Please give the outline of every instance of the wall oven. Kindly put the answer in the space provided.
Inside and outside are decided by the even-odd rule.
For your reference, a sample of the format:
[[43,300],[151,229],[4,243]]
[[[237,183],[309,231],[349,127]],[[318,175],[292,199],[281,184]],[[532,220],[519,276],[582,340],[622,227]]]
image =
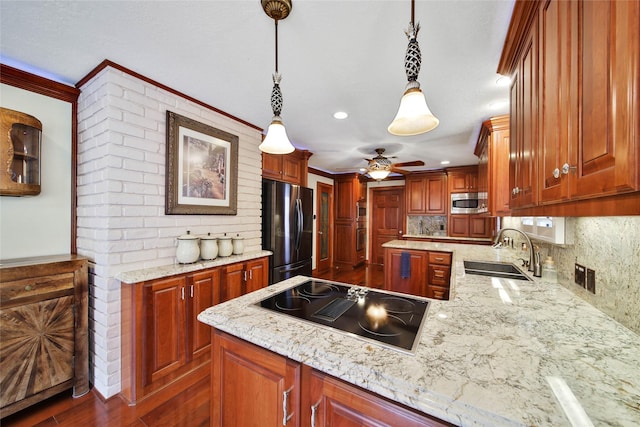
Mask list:
[[451,207],[450,214],[475,214],[480,213],[480,202],[478,193],[452,193],[451,196]]

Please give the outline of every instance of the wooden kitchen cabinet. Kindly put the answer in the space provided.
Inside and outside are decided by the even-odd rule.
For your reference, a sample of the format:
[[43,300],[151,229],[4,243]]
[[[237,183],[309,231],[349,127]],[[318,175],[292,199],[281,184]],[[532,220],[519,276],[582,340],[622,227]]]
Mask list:
[[563,216],[640,214],[640,164],[638,107],[640,99],[640,76],[637,72],[640,61],[640,2],[596,1],[568,2],[553,0],[535,2],[518,1],[515,5],[498,72],[513,76],[511,111],[512,207],[518,215],[547,215]]
[[175,276],[122,286],[122,352],[123,366],[121,394],[131,403],[135,403],[150,394],[185,376],[210,360],[210,327],[197,321],[197,315],[205,309],[218,303],[221,284],[221,268],[212,268],[189,274]]
[[334,247],[333,251],[334,257],[334,265],[338,268],[352,268],[362,264],[365,260],[366,249],[364,245],[357,245],[358,229],[367,228],[366,217],[363,221],[359,216],[360,204],[366,205],[365,195],[362,194],[363,189],[366,195],[366,184],[363,188],[363,179],[359,173],[336,175],[334,179]]
[[0,351],[0,419],[72,387],[74,398],[89,392],[88,343],[88,262],[86,258],[73,255],[64,255],[4,260],[0,265],[0,328],[2,336]]
[[[428,252],[416,250],[408,250],[392,248],[385,248],[385,255],[384,269],[385,279],[385,290],[404,293],[421,296],[426,296],[427,292],[427,278]],[[409,253],[410,265],[408,277],[402,278],[402,253]]]
[[268,286],[268,278],[269,270],[268,258],[261,258],[240,263],[229,264],[223,267],[222,276],[222,284],[220,292],[220,302],[224,302],[231,299],[262,288]]
[[130,404],[135,404],[150,394],[169,387],[178,387],[189,382],[190,377],[209,370],[211,351],[211,328],[197,320],[198,314],[209,307],[268,285],[268,256],[148,281],[134,284],[123,284],[121,288],[122,320],[122,395]]
[[[448,300],[449,296],[452,256],[450,252],[427,251],[421,250],[410,250],[395,248],[385,248],[385,280],[384,290],[404,293],[437,299]],[[401,261],[403,252],[409,253],[410,259],[410,270],[409,277],[401,278]]]
[[459,215],[449,215],[448,222],[449,229],[448,234],[451,237],[491,238],[495,222],[495,221],[492,217],[488,217],[484,215],[478,214],[470,215],[463,214]]
[[430,173],[428,174],[411,174],[405,179],[407,214],[412,215],[445,215],[447,212],[447,177],[445,173]]
[[482,124],[475,152],[479,159],[478,170],[478,186],[479,198],[484,205],[480,207],[486,215],[495,216],[510,216],[509,202],[510,198],[509,175],[509,152],[510,148],[509,115],[503,115],[486,120]]
[[266,427],[327,426],[413,426],[430,427],[451,426],[449,424],[322,373],[307,366],[225,333],[214,329],[212,346],[210,426],[262,426]]
[[212,333],[214,344],[212,348],[210,426],[300,426],[300,377],[301,365],[297,362],[214,329]]
[[366,390],[355,386],[303,365],[303,378],[305,386],[302,391],[302,408],[301,413],[303,425],[320,427],[341,426],[345,427],[376,426],[431,427],[450,426],[443,421],[426,415],[405,407]]
[[262,153],[262,177],[287,182],[294,184],[303,186],[307,186],[307,179],[308,159],[313,154],[305,150],[300,150],[296,149],[293,153],[283,155]]
[[478,170],[477,166],[464,166],[466,167],[452,168],[447,168],[446,170],[449,192],[450,193],[461,193],[474,192],[478,191]]

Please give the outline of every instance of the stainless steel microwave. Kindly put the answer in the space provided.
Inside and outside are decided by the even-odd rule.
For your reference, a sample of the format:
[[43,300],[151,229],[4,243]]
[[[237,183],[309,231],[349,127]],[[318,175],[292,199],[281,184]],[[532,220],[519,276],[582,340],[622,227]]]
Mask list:
[[451,205],[450,214],[475,214],[480,213],[480,202],[478,193],[452,193],[451,196]]

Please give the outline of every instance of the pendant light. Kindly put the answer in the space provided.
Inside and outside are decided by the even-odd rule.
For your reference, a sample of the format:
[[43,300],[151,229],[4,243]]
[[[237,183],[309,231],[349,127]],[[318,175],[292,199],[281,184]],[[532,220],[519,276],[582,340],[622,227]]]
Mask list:
[[282,109],[283,101],[282,93],[279,85],[282,77],[278,71],[278,21],[287,17],[291,10],[292,5],[291,0],[261,0],[261,4],[265,12],[270,18],[274,19],[275,27],[275,73],[272,75],[274,84],[271,95],[271,105],[273,113],[273,118],[267,130],[267,134],[258,148],[263,152],[271,154],[285,154],[293,152],[295,149],[289,140],[280,115]]
[[421,55],[417,39],[417,35],[420,28],[419,23],[414,25],[414,18],[415,0],[411,0],[411,21],[408,28],[405,32],[409,40],[405,58],[405,70],[408,81],[404,94],[401,100],[397,115],[388,127],[388,131],[392,134],[402,136],[407,136],[416,135],[427,132],[438,126],[439,121],[432,113],[427,105],[425,97],[420,88],[420,84],[417,80],[420,69],[421,61]]

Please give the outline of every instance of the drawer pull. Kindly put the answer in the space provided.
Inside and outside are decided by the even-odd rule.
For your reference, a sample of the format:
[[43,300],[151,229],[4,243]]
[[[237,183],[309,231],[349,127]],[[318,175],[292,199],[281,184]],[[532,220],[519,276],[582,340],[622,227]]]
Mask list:
[[288,399],[290,394],[293,389],[293,386],[287,390],[283,392],[283,417],[282,426],[286,426],[288,422],[294,415],[294,413],[288,414]]
[[31,285],[26,285],[24,289],[26,291],[31,291],[33,289]]

